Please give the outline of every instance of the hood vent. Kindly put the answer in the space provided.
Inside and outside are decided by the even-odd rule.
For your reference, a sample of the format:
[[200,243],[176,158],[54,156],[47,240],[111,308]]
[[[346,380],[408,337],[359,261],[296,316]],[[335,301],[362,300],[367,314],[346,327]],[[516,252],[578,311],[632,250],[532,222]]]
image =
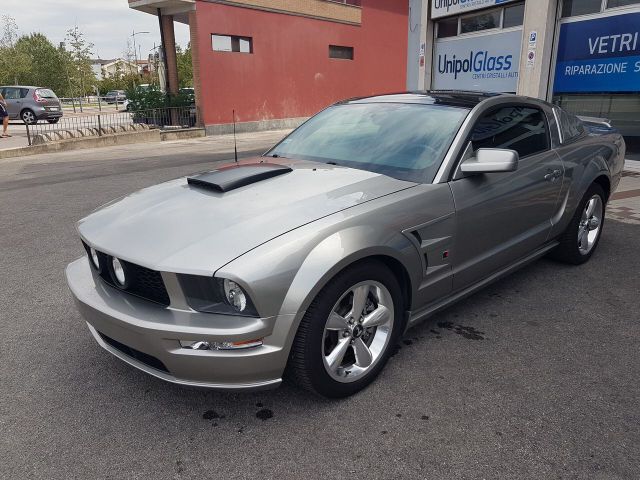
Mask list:
[[254,183],[270,178],[291,172],[291,168],[281,165],[269,163],[255,163],[257,164],[234,165],[190,177],[187,180],[189,185],[200,187],[219,192],[226,192]]

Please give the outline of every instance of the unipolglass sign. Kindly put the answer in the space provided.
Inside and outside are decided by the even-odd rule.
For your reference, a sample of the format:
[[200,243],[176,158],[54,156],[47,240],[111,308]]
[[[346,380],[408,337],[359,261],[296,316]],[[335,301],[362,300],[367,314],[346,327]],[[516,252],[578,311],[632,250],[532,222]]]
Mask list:
[[562,24],[561,29],[558,50],[554,86],[554,93],[566,93],[635,92],[640,91],[640,13],[628,14]]
[[458,14],[480,9],[510,2],[515,0],[432,0],[432,5],[431,16],[433,19],[450,15]]
[[433,89],[457,89],[478,90],[496,92],[516,92],[519,73],[519,67],[522,39],[522,30],[465,38],[441,40],[436,43],[433,64]]

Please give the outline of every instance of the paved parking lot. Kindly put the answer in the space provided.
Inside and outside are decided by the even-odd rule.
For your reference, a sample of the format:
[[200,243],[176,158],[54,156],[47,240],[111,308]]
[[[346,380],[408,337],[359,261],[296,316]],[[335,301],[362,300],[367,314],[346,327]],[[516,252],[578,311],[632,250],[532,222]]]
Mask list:
[[[164,143],[155,149],[142,145],[15,159],[0,164],[0,268],[3,273],[0,304],[0,479],[16,479],[351,478],[374,479],[640,479],[640,296],[640,222],[608,220],[599,250],[588,265],[570,268],[544,259],[493,285],[411,331],[377,382],[359,395],[342,401],[321,401],[286,385],[275,391],[247,394],[223,394],[169,385],[144,374],[110,356],[95,344],[73,305],[63,277],[63,266],[84,253],[73,224],[95,207],[138,188],[211,167],[215,161],[229,158],[233,144],[226,138]],[[283,132],[240,138],[241,150],[261,150]],[[640,190],[640,177],[626,176],[624,191]]]

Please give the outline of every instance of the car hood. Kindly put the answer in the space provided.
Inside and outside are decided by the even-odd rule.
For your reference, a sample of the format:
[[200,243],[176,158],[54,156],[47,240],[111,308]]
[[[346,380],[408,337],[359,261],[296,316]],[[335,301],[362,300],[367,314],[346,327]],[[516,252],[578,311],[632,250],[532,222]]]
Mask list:
[[[240,187],[225,193],[189,184],[186,177],[141,190],[102,207],[78,223],[79,233],[93,248],[154,270],[211,276],[217,269],[250,250],[278,236],[303,225],[359,204],[411,187],[416,184],[367,171],[313,162],[279,158],[268,161],[292,168],[290,172]],[[240,165],[258,164],[266,158],[243,160]]]

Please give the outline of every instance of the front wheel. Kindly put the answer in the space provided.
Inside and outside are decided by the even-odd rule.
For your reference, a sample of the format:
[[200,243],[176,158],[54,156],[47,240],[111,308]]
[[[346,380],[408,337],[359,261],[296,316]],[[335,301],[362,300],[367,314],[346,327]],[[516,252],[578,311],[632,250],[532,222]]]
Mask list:
[[597,184],[592,184],[580,202],[573,217],[564,233],[559,238],[560,244],[551,252],[550,256],[559,261],[576,265],[583,264],[589,260],[597,248],[601,235],[605,218],[605,207],[606,203],[604,190]]
[[321,396],[332,398],[339,398],[351,395],[364,388],[376,378],[386,363],[404,328],[402,298],[400,286],[393,273],[383,263],[373,261],[354,265],[336,276],[316,297],[304,315],[295,338],[288,366],[289,372],[298,385]]

